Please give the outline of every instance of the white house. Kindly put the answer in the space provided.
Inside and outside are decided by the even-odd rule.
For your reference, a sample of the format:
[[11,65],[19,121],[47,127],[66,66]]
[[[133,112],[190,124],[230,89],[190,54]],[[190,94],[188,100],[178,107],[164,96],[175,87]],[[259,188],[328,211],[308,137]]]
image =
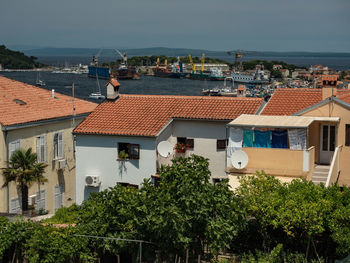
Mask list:
[[[171,159],[178,155],[187,156],[191,154],[201,155],[209,159],[213,179],[225,176],[226,156],[227,124],[241,114],[256,114],[264,103],[262,98],[239,98],[217,97],[182,96],[144,95],[119,95],[119,83],[115,80],[111,80],[107,87],[107,100],[98,106],[74,131],[76,138],[76,161],[77,165],[76,188],[76,200],[78,204],[87,199],[90,193],[100,191],[120,183],[138,186],[147,178],[157,174],[157,170],[162,164],[166,165],[171,163]],[[165,141],[165,150],[169,152],[169,156],[162,157],[159,153],[158,144]],[[178,153],[175,147],[178,143],[178,147],[186,144],[185,153]]]

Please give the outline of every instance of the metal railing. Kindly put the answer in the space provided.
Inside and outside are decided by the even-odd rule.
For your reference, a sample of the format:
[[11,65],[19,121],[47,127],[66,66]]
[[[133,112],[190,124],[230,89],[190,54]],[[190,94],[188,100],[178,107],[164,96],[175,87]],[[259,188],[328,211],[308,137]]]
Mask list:
[[338,146],[337,146],[334,152],[334,153],[330,167],[329,174],[328,172],[327,180],[325,186],[327,187],[336,182],[337,182],[339,173],[340,171],[340,153],[342,146],[342,145]]

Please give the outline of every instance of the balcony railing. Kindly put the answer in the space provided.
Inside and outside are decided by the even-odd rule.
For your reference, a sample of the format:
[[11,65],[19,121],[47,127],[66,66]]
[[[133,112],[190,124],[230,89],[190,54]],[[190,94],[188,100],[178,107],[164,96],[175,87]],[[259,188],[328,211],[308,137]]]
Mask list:
[[342,146],[337,146],[334,152],[334,153],[330,167],[330,168],[325,186],[327,187],[334,183],[336,183],[338,179],[338,176],[340,172],[340,154]]

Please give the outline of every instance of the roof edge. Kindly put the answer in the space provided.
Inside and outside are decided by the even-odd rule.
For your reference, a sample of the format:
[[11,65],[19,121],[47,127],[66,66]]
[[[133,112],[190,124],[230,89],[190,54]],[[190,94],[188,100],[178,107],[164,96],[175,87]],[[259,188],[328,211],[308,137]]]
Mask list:
[[291,115],[294,116],[300,116],[300,115],[308,112],[319,107],[327,104],[332,101],[336,102],[341,105],[349,109],[350,109],[350,104],[349,104],[334,96],[327,98],[324,100],[320,102],[310,106],[300,111],[293,114]]
[[88,113],[84,113],[77,115],[73,117],[72,115],[56,118],[52,118],[43,120],[27,122],[23,123],[7,125],[1,124],[2,125],[2,129],[3,131],[7,131],[24,128],[33,127],[48,124],[56,122],[59,122],[73,119],[74,118],[83,118],[89,115],[90,113],[89,111]]

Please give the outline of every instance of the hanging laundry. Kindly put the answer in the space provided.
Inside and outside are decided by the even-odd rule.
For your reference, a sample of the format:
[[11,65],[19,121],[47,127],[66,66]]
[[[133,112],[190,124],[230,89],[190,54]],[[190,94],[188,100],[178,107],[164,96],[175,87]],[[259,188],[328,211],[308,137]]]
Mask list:
[[276,131],[272,131],[272,142],[271,147],[274,148],[288,148],[287,142],[288,138],[287,134],[287,130],[274,130]]
[[227,150],[227,156],[230,157],[233,151],[239,150],[242,148],[243,138],[243,129],[239,128],[230,128],[229,144]]
[[253,138],[254,132],[253,130],[249,130],[245,129],[243,133],[243,147],[253,147]]
[[254,130],[254,147],[263,148],[271,148],[271,131],[264,131]]
[[307,130],[305,129],[289,129],[288,132],[289,141],[290,149],[295,150],[305,150],[306,148],[306,142]]

